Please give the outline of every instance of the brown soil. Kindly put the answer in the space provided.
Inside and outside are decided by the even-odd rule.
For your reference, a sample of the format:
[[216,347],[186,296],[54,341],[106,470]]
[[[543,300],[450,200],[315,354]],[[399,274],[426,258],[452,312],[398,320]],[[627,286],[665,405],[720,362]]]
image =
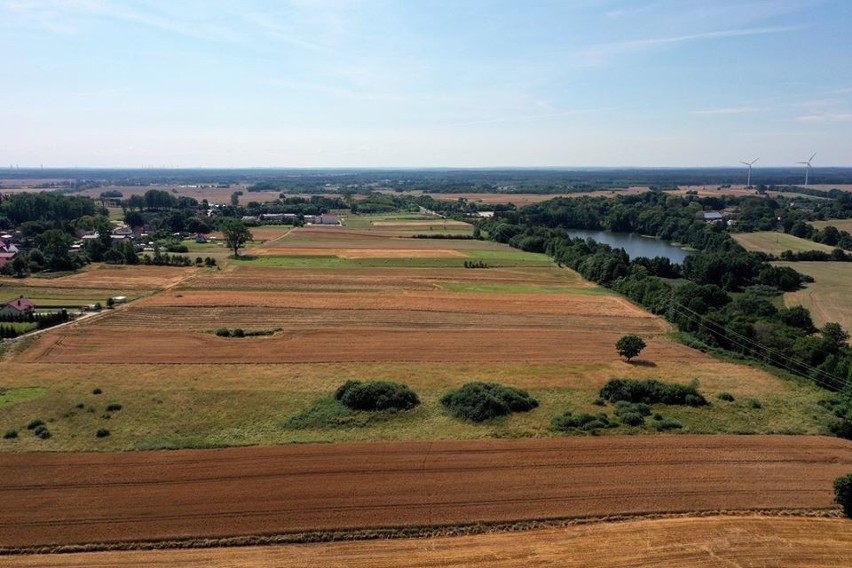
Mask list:
[[158,540],[370,528],[466,524],[470,523],[635,514],[729,510],[831,509],[831,482],[852,467],[852,442],[833,438],[769,436],[688,436],[683,435],[499,441],[317,445],[113,454],[0,454],[3,506],[0,510],[0,547],[16,547],[78,543]]
[[852,564],[852,534],[848,521],[837,519],[712,516],[704,518],[676,518],[583,525],[530,531],[433,538],[324,543],[307,545],[263,546],[193,550],[127,551],[11,557],[3,559],[9,568],[81,567],[122,568],[133,566],[248,568],[271,566],[282,568],[321,566],[329,568],[457,568],[475,566],[495,568],[526,568],[530,566],[558,566],[568,568],[604,568],[652,565],[657,568],[716,568],[720,566],[773,566],[789,568],[846,568]]
[[581,279],[575,272],[550,266],[540,267],[526,266],[522,268],[495,268],[483,271],[446,268],[287,268],[285,273],[278,267],[232,266],[224,270],[210,273],[181,284],[179,288],[197,288],[215,290],[267,290],[310,291],[333,290],[338,292],[360,290],[368,291],[437,289],[444,282],[465,282],[479,284],[564,286],[590,288],[596,286]]
[[[179,292],[166,292],[137,303],[133,309],[111,319],[118,321],[125,317],[133,317],[129,312],[158,307],[189,308],[214,308],[218,307],[259,308],[292,308],[322,310],[357,310],[361,309],[463,312],[471,315],[508,314],[545,314],[575,316],[630,317],[659,321],[660,329],[668,329],[663,321],[618,296],[571,294],[571,288],[565,287],[566,292],[555,295],[513,293],[458,293],[442,291],[408,291],[403,294],[391,294],[354,292],[346,294],[305,292],[290,294],[256,291],[235,292],[183,290]],[[177,313],[173,317],[183,319],[187,314]]]
[[[315,319],[308,323],[288,322],[282,332],[273,337],[231,338],[215,337],[210,331],[221,326],[240,327],[247,329],[274,329],[278,320],[205,320],[198,324],[209,331],[163,331],[162,325],[151,328],[103,325],[106,320],[99,320],[98,325],[64,328],[41,336],[35,344],[16,358],[18,362],[103,364],[108,363],[249,363],[398,362],[614,362],[617,358],[613,345],[623,333],[659,333],[658,321],[638,318],[562,318],[563,331],[520,328],[494,329],[459,329],[465,319],[438,318],[427,327],[419,315],[417,329],[412,329],[412,324],[399,320],[382,322],[382,329],[373,321],[360,325],[355,321],[347,321],[347,327],[325,328]],[[651,338],[641,356],[655,365],[709,360],[708,356],[661,338]],[[340,314],[318,314],[313,316],[332,320]],[[382,317],[406,317],[383,314]]]

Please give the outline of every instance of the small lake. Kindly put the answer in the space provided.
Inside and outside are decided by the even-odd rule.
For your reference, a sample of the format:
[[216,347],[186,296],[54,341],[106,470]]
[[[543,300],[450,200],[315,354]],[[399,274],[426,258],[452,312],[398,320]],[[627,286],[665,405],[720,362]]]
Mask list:
[[667,258],[673,263],[681,264],[690,253],[665,241],[647,237],[643,237],[634,233],[617,233],[605,231],[571,229],[566,231],[570,237],[586,239],[591,238],[597,242],[607,244],[615,248],[623,248],[632,259],[642,256],[650,258],[658,256]]

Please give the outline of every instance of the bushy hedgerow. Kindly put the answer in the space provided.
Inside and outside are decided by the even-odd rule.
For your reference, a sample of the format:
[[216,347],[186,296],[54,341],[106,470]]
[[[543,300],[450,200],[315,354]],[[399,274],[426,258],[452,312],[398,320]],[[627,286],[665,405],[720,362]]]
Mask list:
[[566,432],[577,431],[594,432],[600,429],[615,428],[616,424],[610,421],[606,413],[599,413],[595,415],[589,414],[585,414],[573,415],[573,412],[568,411],[562,415],[553,417],[551,421],[551,427],[553,430]]
[[616,378],[608,381],[600,391],[600,396],[606,400],[613,402],[622,401],[651,404],[657,403],[677,405],[698,406],[708,405],[707,401],[697,390],[695,386],[670,383],[666,383],[652,379],[645,380],[621,379]]
[[524,390],[506,386],[496,383],[472,382],[464,385],[459,389],[448,393],[442,397],[440,401],[450,412],[455,417],[476,422],[480,422],[516,412],[523,412],[531,410],[537,407],[539,403]]
[[338,388],[334,397],[347,407],[353,410],[375,411],[390,410],[406,410],[416,407],[420,402],[417,394],[404,384],[387,381],[369,381],[365,382],[349,380]]
[[638,403],[623,401],[618,401],[616,405],[615,413],[624,425],[637,426],[643,425],[645,421],[645,417],[651,415],[651,409],[649,405],[645,403]]
[[842,507],[844,515],[852,519],[852,473],[836,478],[833,484],[834,489],[835,501]]
[[667,431],[676,429],[680,429],[684,426],[678,421],[670,419],[664,419],[660,420],[654,420],[653,426],[659,431]]

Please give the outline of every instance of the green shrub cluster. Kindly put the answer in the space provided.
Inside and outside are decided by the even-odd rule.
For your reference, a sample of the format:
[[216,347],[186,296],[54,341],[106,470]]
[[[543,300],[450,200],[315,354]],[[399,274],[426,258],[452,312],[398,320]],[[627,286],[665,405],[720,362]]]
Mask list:
[[827,399],[821,400],[819,404],[830,411],[835,416],[836,420],[829,425],[829,431],[838,437],[846,439],[852,439],[852,399],[838,396]]
[[102,438],[110,436],[110,432],[109,430],[104,428],[101,428],[96,431],[96,437],[98,438]]
[[645,417],[651,415],[651,409],[649,405],[645,403],[639,403],[623,401],[616,402],[615,414],[623,424],[630,426],[639,426],[645,424]]
[[404,384],[387,381],[369,381],[365,382],[349,380],[338,388],[335,394],[336,399],[352,410],[376,411],[391,410],[408,410],[420,404],[417,394]]
[[835,500],[842,508],[844,515],[852,519],[852,473],[836,478],[833,484],[834,490]]
[[551,421],[551,426],[552,430],[569,432],[578,430],[593,433],[601,429],[615,428],[617,425],[610,421],[606,413],[599,413],[595,415],[589,414],[584,414],[574,415],[571,411],[566,411],[563,415],[559,416],[553,417]]
[[30,421],[27,425],[27,429],[32,431],[34,435],[42,439],[47,439],[52,436],[43,420],[39,419],[35,419]]
[[608,381],[600,391],[601,398],[613,402],[623,401],[649,404],[658,403],[676,405],[699,406],[708,405],[707,401],[697,390],[695,386],[666,383],[652,379],[645,380],[625,379],[614,378]]
[[721,400],[729,402],[734,402],[735,398],[731,393],[727,392],[723,392],[718,395],[718,399]]
[[482,260],[476,261],[470,261],[466,260],[464,263],[464,268],[475,269],[485,269],[490,267]]
[[526,391],[512,387],[508,387],[497,383],[474,382],[463,385],[460,389],[448,393],[442,397],[440,401],[455,417],[476,422],[480,422],[516,412],[523,412],[531,410],[537,407],[539,403],[529,395]]
[[245,330],[241,328],[236,328],[232,330],[225,328],[218,328],[215,332],[216,335],[220,337],[233,337],[238,338],[260,336],[269,336],[273,335],[277,332],[281,331],[281,328],[277,328],[272,330]]

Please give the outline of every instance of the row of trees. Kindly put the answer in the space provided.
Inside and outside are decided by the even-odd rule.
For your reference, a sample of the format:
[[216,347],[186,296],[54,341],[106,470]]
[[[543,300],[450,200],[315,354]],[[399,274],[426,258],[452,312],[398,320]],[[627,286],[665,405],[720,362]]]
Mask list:
[[[691,199],[675,204],[673,196],[652,195],[641,199],[623,198],[633,206],[629,219],[654,219],[663,199],[666,208],[675,211],[674,225],[682,240],[697,249],[679,269],[662,259],[630,259],[624,251],[591,241],[569,238],[563,229],[572,228],[571,223],[589,213],[624,211],[621,197],[608,204],[587,200],[552,200],[517,211],[499,213],[482,225],[491,238],[523,249],[547,253],[561,264],[575,269],[586,278],[618,291],[655,313],[662,315],[705,345],[752,357],[806,376],[827,389],[852,393],[852,353],[845,343],[849,335],[837,324],[829,324],[817,330],[805,308],[776,308],[772,298],[783,291],[796,289],[808,278],[789,268],[775,267],[768,263],[766,255],[746,251],[735,242],[722,224],[707,224],[676,212],[690,206]],[[671,280],[678,272],[687,282]]]

